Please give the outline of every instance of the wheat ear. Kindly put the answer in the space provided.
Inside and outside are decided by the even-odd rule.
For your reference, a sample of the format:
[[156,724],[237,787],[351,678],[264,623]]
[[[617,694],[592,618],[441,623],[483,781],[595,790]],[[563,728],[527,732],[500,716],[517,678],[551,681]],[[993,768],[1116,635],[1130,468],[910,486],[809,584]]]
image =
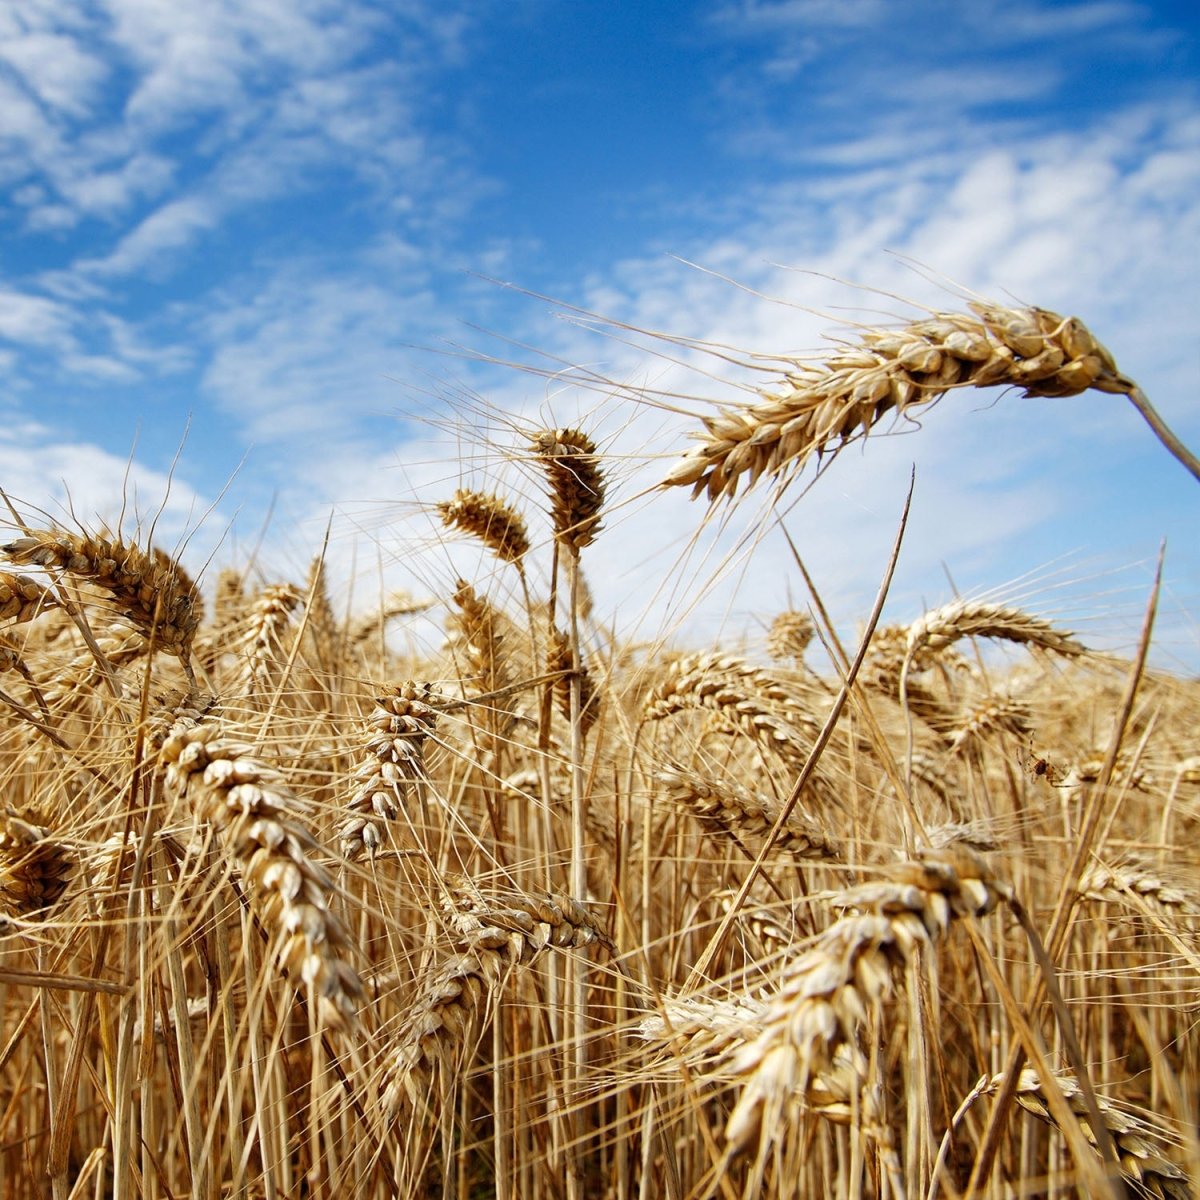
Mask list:
[[152,631],[156,645],[187,663],[191,644],[202,617],[200,592],[181,566],[156,547],[147,551],[106,534],[75,534],[62,530],[35,531],[2,547],[9,560],[19,564],[34,564],[87,582],[109,594],[118,613],[148,638]]
[[837,899],[858,910],[832,924],[808,951],[783,967],[783,977],[776,991],[766,1000],[759,1026],[729,1055],[729,1067],[742,1081],[742,1090],[726,1127],[726,1140],[733,1153],[745,1148],[756,1135],[772,1136],[783,1109],[796,1095],[805,1095],[817,1109],[852,1103],[861,1083],[857,1032],[874,1005],[890,994],[894,968],[909,963],[920,946],[931,946],[957,917],[984,915],[1007,894],[980,857],[963,847],[928,852],[925,856],[890,870],[887,879],[847,891]]
[[0,908],[9,915],[26,916],[44,911],[61,897],[74,873],[75,865],[74,856],[67,846],[54,838],[49,830],[22,818],[7,810],[0,810]]
[[576,950],[609,942],[594,918],[582,904],[565,895],[538,897],[517,895],[485,899],[476,895],[461,897],[450,922],[458,952],[443,961],[427,980],[400,1032],[396,1048],[390,1053],[381,1085],[385,1110],[393,1114],[406,1097],[417,1105],[427,1100],[429,1075],[436,1062],[451,1059],[469,1045],[491,997],[511,970],[529,965],[544,949]]
[[503,561],[519,564],[531,547],[524,517],[497,496],[459,488],[451,500],[439,502],[436,507],[445,526],[458,529],[478,539]]
[[368,721],[370,732],[361,764],[354,773],[355,791],[345,807],[349,815],[339,828],[338,834],[343,854],[354,859],[365,851],[373,855],[384,842],[380,823],[394,821],[402,812],[411,793],[425,778],[424,748],[436,724],[438,711],[434,704],[436,693],[427,685],[410,681],[393,688],[377,699]]
[[241,670],[243,691],[249,695],[261,695],[271,687],[281,661],[285,657],[283,639],[291,620],[291,615],[303,599],[301,592],[292,584],[266,586],[253,602],[240,642],[239,651],[243,659]]
[[552,519],[556,538],[560,544],[577,551],[592,543],[600,530],[600,515],[606,495],[606,487],[593,440],[581,430],[565,429],[539,431],[531,440],[534,451],[544,466],[550,486]]
[[14,625],[30,621],[44,611],[58,606],[58,601],[52,592],[30,577],[6,572],[0,572],[0,620],[9,621]]
[[1086,654],[1086,649],[1070,633],[1057,629],[1043,618],[1033,616],[1018,608],[971,600],[956,600],[925,613],[907,628],[907,655],[911,658],[923,649],[933,652],[944,650],[962,638],[977,637],[1010,641],[1072,657]]
[[[1162,1134],[1147,1122],[1122,1110],[1103,1098],[1097,1096],[1097,1105],[1103,1123],[1114,1143],[1122,1176],[1134,1186],[1138,1195],[1162,1197],[1166,1200],[1193,1200],[1194,1193],[1185,1172],[1164,1155],[1160,1145]],[[1044,1086],[1036,1071],[1026,1067],[1020,1074],[1015,1096],[1020,1106],[1047,1124],[1057,1128],[1058,1124],[1047,1099]],[[1096,1140],[1087,1118],[1087,1109],[1079,1083],[1069,1075],[1055,1074],[1053,1086],[1063,1095],[1071,1112],[1079,1118],[1080,1131],[1094,1149]],[[995,1090],[1005,1081],[1003,1074],[992,1077],[989,1090]]]
[[[780,810],[778,802],[752,793],[731,781],[714,781],[677,766],[657,771],[655,776],[671,803],[694,816],[705,831],[740,840],[747,838],[761,845],[774,826]],[[840,860],[843,854],[840,843],[804,814],[795,809],[783,825],[772,847],[774,851],[795,859]]]
[[785,661],[792,660],[799,664],[814,635],[815,629],[812,619],[806,613],[794,610],[788,610],[778,614],[773,620],[768,631],[766,643],[768,653],[775,661]]
[[647,698],[643,711],[644,719],[653,722],[686,710],[700,710],[715,713],[731,726],[744,732],[761,745],[780,754],[791,762],[804,762],[820,725],[791,694],[768,674],[737,656],[715,653],[679,657],[670,663],[665,674]]
[[363,986],[348,959],[354,949],[348,934],[327,903],[334,882],[313,856],[320,847],[295,815],[302,806],[279,773],[255,758],[253,748],[224,734],[218,721],[178,720],[163,742],[161,753],[167,790],[190,805],[197,818],[212,825],[227,853],[238,863],[249,886],[251,901],[277,945],[278,961],[288,974],[311,987],[325,1021],[337,1027],[354,1023]]
[[694,495],[706,493],[710,501],[733,497],[744,475],[751,485],[765,475],[777,477],[782,485],[801,471],[811,457],[836,454],[846,443],[868,434],[889,411],[902,416],[915,407],[930,404],[952,389],[1001,385],[1021,388],[1026,396],[1055,397],[1077,395],[1091,388],[1144,401],[1133,382],[1120,374],[1111,356],[1078,319],[1035,308],[1011,308],[979,301],[970,305],[973,315],[940,313],[895,330],[868,329],[857,343],[816,363],[793,358],[778,390],[764,391],[760,402],[704,418],[700,444],[688,450],[664,480],[664,486],[692,486]]

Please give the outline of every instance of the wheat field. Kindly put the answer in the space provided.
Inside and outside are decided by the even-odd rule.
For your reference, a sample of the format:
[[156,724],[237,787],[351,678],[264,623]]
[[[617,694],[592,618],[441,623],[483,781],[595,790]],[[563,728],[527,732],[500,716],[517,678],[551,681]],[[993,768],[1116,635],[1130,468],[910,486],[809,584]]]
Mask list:
[[[793,610],[765,614],[759,645],[636,640],[593,612],[586,576],[589,546],[608,535],[610,466],[588,428],[542,428],[503,450],[538,479],[550,538],[531,535],[529,500],[459,486],[426,505],[444,540],[474,542],[489,569],[433,594],[347,615],[319,552],[302,580],[226,567],[202,587],[147,534],[71,527],[11,510],[0,583],[0,1194],[6,1197],[500,1197],[508,1199],[1191,1197],[1200,1174],[1200,748],[1200,684],[1146,667],[1154,595],[1137,655],[1096,654],[1075,631],[1022,606],[959,597],[893,624],[862,612],[854,640],[841,637],[815,586]],[[692,487],[700,515],[741,502],[741,484],[782,491],[804,468],[897,414],[958,388],[1005,385],[1046,397],[1098,389],[1131,397],[1176,459],[1191,459],[1078,320],[979,304],[973,314],[872,333],[817,366],[794,364],[753,403],[716,411],[666,472],[663,488]],[[435,623],[444,639],[419,652],[397,633],[416,620]]]

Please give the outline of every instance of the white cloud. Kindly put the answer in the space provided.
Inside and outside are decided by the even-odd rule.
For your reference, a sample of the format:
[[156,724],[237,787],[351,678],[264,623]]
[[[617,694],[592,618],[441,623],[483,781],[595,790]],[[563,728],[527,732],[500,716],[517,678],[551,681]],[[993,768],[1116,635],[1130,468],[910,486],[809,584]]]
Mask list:
[[0,39],[0,61],[6,62],[15,70],[32,93],[45,105],[76,117],[84,115],[95,100],[108,73],[108,68],[102,60],[83,49],[75,38],[63,34],[44,32],[30,32]]
[[0,290],[0,338],[25,345],[58,348],[66,348],[74,343],[70,330],[71,312],[65,305],[47,298],[11,290]]
[[114,250],[103,258],[84,260],[77,264],[79,270],[105,275],[121,275],[147,268],[167,273],[171,266],[168,256],[192,243],[196,236],[218,224],[219,215],[207,201],[196,196],[167,202],[141,221],[137,227],[122,238]]
[[85,172],[78,177],[63,176],[59,181],[61,193],[83,212],[99,214],[116,214],[127,208],[137,199],[158,195],[169,185],[175,170],[174,164],[161,155],[141,152],[134,154],[114,169]]

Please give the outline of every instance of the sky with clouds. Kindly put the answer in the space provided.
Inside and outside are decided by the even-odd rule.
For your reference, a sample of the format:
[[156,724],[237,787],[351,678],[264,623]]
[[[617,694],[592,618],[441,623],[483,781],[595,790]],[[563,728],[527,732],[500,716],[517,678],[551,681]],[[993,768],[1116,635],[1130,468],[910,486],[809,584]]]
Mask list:
[[[601,607],[624,630],[690,623],[694,638],[760,636],[762,617],[805,597],[801,579],[755,492],[715,520],[683,495],[646,492],[683,448],[706,399],[748,396],[771,379],[742,365],[748,356],[811,351],[855,322],[897,320],[981,294],[1080,315],[1189,445],[1200,445],[1200,17],[1191,3],[886,0],[706,0],[595,4],[548,0],[206,0],[0,0],[0,485],[20,504],[94,523],[163,506],[159,535],[187,542],[189,564],[258,561],[266,572],[299,578],[330,527],[330,574],[361,600],[391,586],[440,593],[457,574],[489,570],[473,547],[444,546],[430,507],[460,485],[504,489],[539,520],[539,482],[519,452],[526,431],[582,421],[609,452],[614,497],[607,530],[584,562]],[[901,436],[874,437],[786,496],[786,525],[829,604],[849,626],[869,609],[915,464],[914,508],[889,611],[903,620],[959,591],[1016,598],[1119,651],[1131,648],[1161,539],[1169,542],[1159,662],[1200,671],[1200,493],[1123,398],[1093,393],[1064,401],[958,391]]]

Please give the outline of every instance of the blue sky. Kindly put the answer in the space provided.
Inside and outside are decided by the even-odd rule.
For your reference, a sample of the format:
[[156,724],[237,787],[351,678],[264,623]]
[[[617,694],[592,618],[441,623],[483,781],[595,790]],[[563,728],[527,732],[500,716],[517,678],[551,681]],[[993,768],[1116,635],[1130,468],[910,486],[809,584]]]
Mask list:
[[[757,635],[760,619],[804,592],[775,539],[739,558],[739,532],[762,514],[751,497],[726,529],[696,532],[704,510],[677,495],[638,497],[685,445],[693,419],[629,399],[639,385],[700,398],[736,395],[751,377],[721,360],[568,319],[539,293],[628,325],[768,354],[814,349],[842,322],[915,311],[854,284],[946,309],[961,306],[961,288],[1081,315],[1189,444],[1200,447],[1200,20],[1192,4],[791,0],[696,3],[371,3],[360,0],[0,0],[0,486],[27,505],[115,521],[123,490],[153,514],[187,431],[160,527],[170,541],[195,528],[185,554],[195,566],[258,555],[267,573],[301,575],[332,514],[331,573],[361,601],[392,585],[439,592],[458,571],[486,571],[471,547],[438,547],[428,506],[460,485],[504,488],[536,506],[537,480],[503,451],[536,423],[587,421],[613,455],[615,511],[584,567],[621,628],[680,620],[688,596],[697,637]],[[891,611],[902,620],[961,591],[999,590],[1117,649],[1129,648],[1160,538],[1170,541],[1160,661],[1200,668],[1198,491],[1121,398],[1096,394],[1060,401],[955,392],[911,436],[878,438],[847,454],[796,504],[788,523],[828,599],[848,625],[868,610],[914,462],[917,498]],[[564,368],[587,364],[591,384]]]

